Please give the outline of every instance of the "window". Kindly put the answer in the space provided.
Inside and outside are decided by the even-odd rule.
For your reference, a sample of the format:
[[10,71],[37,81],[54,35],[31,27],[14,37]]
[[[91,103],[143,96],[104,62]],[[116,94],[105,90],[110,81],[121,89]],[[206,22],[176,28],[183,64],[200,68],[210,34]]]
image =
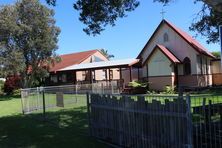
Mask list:
[[67,82],[66,74],[62,74],[62,82]]
[[184,66],[184,75],[190,75],[191,73],[191,63],[189,58],[187,57],[186,57],[183,62]]
[[197,61],[200,73],[199,71],[198,73],[203,74],[203,61],[201,56],[199,55],[197,55]]
[[50,79],[53,83],[57,83],[58,81],[57,75],[52,75],[50,78]]
[[166,33],[164,33],[163,40],[164,38],[164,42],[168,42],[169,40],[168,34]]

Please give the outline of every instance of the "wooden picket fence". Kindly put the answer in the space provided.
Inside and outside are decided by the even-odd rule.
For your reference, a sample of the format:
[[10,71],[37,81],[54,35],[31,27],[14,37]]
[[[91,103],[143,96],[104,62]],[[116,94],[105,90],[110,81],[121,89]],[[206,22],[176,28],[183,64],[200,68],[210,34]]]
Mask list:
[[172,96],[153,96],[139,95],[135,96],[125,95],[112,95],[92,94],[88,94],[87,97],[89,124],[89,128],[91,136],[95,137],[108,143],[114,144],[122,147],[133,148],[148,148],[146,147],[155,148],[188,148],[192,147],[192,125],[190,109],[189,102],[189,98],[184,97]]

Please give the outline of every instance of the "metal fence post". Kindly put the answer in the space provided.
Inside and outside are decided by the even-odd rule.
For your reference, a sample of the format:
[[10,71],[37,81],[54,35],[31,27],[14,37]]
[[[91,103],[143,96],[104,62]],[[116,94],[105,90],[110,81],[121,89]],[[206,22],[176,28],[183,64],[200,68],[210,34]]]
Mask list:
[[187,122],[187,136],[188,142],[187,140],[188,144],[187,142],[187,148],[193,148],[192,137],[193,137],[192,130],[192,122],[191,107],[191,101],[190,94],[187,94],[186,97],[187,111],[186,110]]
[[21,89],[21,100],[22,112],[23,116],[25,114],[24,107],[24,103],[23,105],[24,99],[23,101],[24,97],[23,99],[24,95],[24,91],[25,90]]
[[45,122],[46,116],[46,112],[45,99],[45,95],[44,88],[42,88],[42,92],[43,102],[43,116]]
[[90,113],[90,96],[88,91],[87,94],[87,110],[88,120],[89,134],[91,137],[92,135],[91,130],[91,126]]

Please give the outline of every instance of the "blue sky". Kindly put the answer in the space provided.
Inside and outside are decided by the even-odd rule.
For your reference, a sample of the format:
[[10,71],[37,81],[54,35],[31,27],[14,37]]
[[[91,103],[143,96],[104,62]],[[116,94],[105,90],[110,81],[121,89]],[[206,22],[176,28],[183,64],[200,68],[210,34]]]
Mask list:
[[[95,37],[86,35],[82,30],[85,26],[78,20],[78,12],[73,9],[73,2],[76,0],[57,0],[57,7],[52,7],[55,11],[55,18],[57,22],[57,26],[60,26],[61,32],[58,44],[59,48],[57,51],[58,54],[63,54],[82,51],[94,49],[99,49],[103,48],[107,50],[111,53],[115,55],[115,59],[130,58],[135,58],[142,49],[162,19],[162,15],[160,13],[162,10],[162,4],[151,2],[154,0],[140,0],[140,5],[135,11],[128,13],[128,17],[122,19],[118,19],[115,27],[108,26],[101,34]],[[165,18],[166,19],[178,27],[189,33],[190,35],[194,36],[196,32],[190,32],[189,27],[195,17],[195,14],[200,10],[201,4],[193,4],[193,0],[174,0],[174,3],[170,4],[171,5],[165,7],[163,11],[166,11]],[[205,41],[207,39],[199,35],[196,39],[210,51],[219,51],[219,44],[212,44],[208,45]],[[1,0],[0,4],[4,4],[13,3],[15,0]]]

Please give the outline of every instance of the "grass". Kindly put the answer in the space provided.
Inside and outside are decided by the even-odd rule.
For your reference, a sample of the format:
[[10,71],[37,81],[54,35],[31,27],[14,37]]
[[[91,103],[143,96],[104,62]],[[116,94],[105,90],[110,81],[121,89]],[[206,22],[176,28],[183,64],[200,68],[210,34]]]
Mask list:
[[[20,96],[0,96],[0,148],[46,148],[50,147],[57,148],[70,147],[85,148],[89,147],[93,148],[108,147],[89,137],[87,133],[88,133],[87,117],[86,108],[85,96],[81,95],[72,95],[64,94],[65,107],[66,109],[61,108],[47,109],[46,117],[52,122],[45,122],[42,120],[42,114],[38,112],[28,115],[22,115],[21,107],[21,103]],[[192,106],[197,105],[202,105],[202,94],[195,94],[195,97],[191,100]],[[55,104],[55,94],[46,94],[46,104]],[[219,95],[217,98],[217,103],[222,103],[222,96],[217,93],[206,92],[208,93],[203,95]],[[31,96],[30,100],[35,97],[37,96]],[[194,118],[200,120],[201,117]],[[70,101],[73,103],[68,103]],[[209,100],[208,98],[205,100]]]
[[0,147],[3,148],[50,148],[48,147],[59,148],[73,147],[80,148],[102,148],[106,146],[98,142],[94,139],[88,136],[87,119],[86,107],[77,105],[74,107],[66,109],[59,109],[52,111],[47,111],[47,116],[53,124],[42,120],[42,113],[37,113],[29,115],[21,115],[21,101],[18,96],[10,97],[1,97],[0,106]]
[[5,116],[9,116],[21,114],[22,112],[21,105],[21,101],[20,96],[0,96],[0,118]]

